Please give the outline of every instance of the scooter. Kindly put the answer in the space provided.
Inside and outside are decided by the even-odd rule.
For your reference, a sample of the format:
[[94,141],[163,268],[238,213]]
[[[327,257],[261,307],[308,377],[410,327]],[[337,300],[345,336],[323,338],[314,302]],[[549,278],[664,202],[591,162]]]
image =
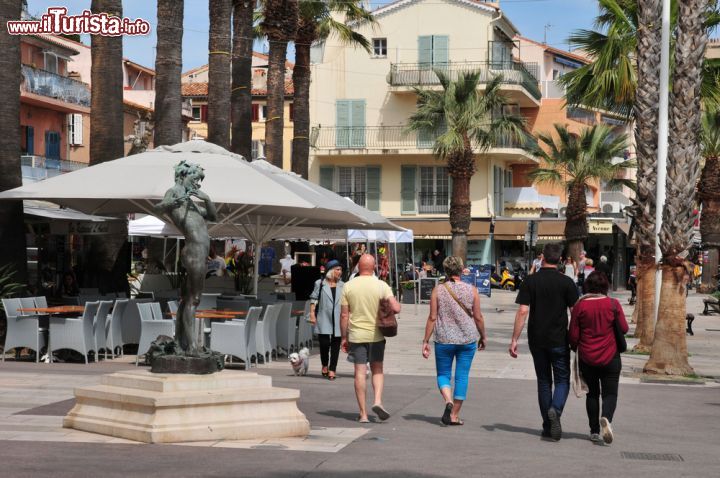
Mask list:
[[515,283],[513,277],[510,273],[507,268],[503,268],[500,276],[496,273],[492,273],[490,278],[491,282],[491,287],[510,291],[515,289]]

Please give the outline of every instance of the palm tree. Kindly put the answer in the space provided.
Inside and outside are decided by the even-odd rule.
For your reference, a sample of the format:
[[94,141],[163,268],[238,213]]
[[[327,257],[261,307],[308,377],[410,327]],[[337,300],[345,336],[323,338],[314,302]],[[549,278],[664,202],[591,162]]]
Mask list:
[[232,0],[210,0],[209,5],[210,26],[209,41],[208,101],[208,141],[216,144],[226,149],[230,149],[230,140],[231,54],[231,26]]
[[266,155],[268,162],[278,167],[283,168],[283,144],[286,56],[288,42],[294,39],[297,31],[298,21],[298,0],[263,0],[263,19],[261,27],[269,42],[269,53],[267,83],[267,113],[268,117],[265,124],[265,131]]
[[[333,35],[338,37],[343,43],[359,46],[370,52],[371,45],[368,39],[352,29],[374,21],[372,14],[364,8],[362,0],[330,0],[326,2],[300,2],[299,11],[298,29],[295,41],[295,64],[293,72],[294,104],[292,155],[292,171],[308,179],[310,116],[309,99],[311,78],[310,65],[310,55],[311,45],[318,40],[324,40]],[[344,22],[336,20],[337,16],[344,16]]]
[[708,7],[708,0],[687,0],[680,2],[677,35],[674,49],[675,59],[669,120],[669,137],[667,179],[666,185],[667,196],[659,238],[662,257],[661,269],[662,275],[660,305],[651,355],[644,368],[645,373],[661,373],[669,375],[684,375],[694,372],[688,361],[685,326],[686,310],[686,261],[685,256],[692,243],[695,192],[699,173],[701,114],[701,93],[704,54],[707,41],[707,31],[704,25]]
[[447,162],[448,174],[452,179],[452,192],[449,216],[451,226],[453,255],[466,259],[467,253],[467,236],[471,220],[470,181],[477,169],[476,152],[484,152],[504,138],[523,138],[523,120],[518,117],[495,112],[503,112],[507,99],[501,91],[502,77],[497,76],[490,80],[483,91],[478,88],[481,76],[480,72],[462,72],[454,82],[442,71],[436,70],[436,74],[442,86],[442,91],[416,89],[418,109],[409,118],[409,130],[439,132],[434,144],[434,153],[438,158]]
[[706,293],[714,290],[717,285],[714,277],[718,272],[718,259],[720,247],[720,112],[705,112],[702,119],[702,155],[704,162],[698,189],[698,197],[702,205],[702,213],[700,227],[704,249],[707,251],[708,261],[703,264],[703,273],[700,291]]
[[[123,122],[124,118],[123,105],[122,37],[91,35],[91,115],[90,138],[90,166],[119,158],[124,156],[124,145]],[[87,276],[83,279],[86,284],[92,284],[104,290],[113,291],[127,290],[128,286],[126,274],[129,267],[127,260],[130,254],[121,250],[126,247],[127,231],[123,233],[92,237],[89,255],[93,260],[88,261]],[[91,9],[94,14],[105,13],[122,18],[122,0],[92,0]]]
[[626,179],[619,178],[619,174],[627,168],[634,167],[634,162],[625,160],[614,163],[614,158],[621,157],[626,149],[627,135],[614,135],[610,128],[604,125],[597,125],[585,129],[578,135],[570,133],[565,125],[555,124],[556,140],[551,134],[539,134],[537,138],[544,148],[539,143],[532,153],[541,159],[544,164],[531,172],[528,177],[535,182],[563,185],[567,189],[568,199],[565,229],[565,236],[567,243],[567,253],[578,261],[584,242],[588,238],[586,192],[592,183],[602,181],[606,182],[608,188],[617,188],[623,186],[632,186],[632,182]]
[[[4,131],[0,138],[0,191],[11,189],[22,185],[20,131],[20,90],[21,80],[20,55],[20,36],[10,35],[3,26],[0,30],[0,49],[3,53],[0,57],[0,82],[3,86],[3,100],[0,104],[0,122],[3,126]],[[15,279],[25,285],[27,277],[27,256],[22,201],[0,201],[0,264],[12,264],[16,274]],[[22,4],[21,0],[13,0],[0,3],[0,24],[4,26],[9,21],[19,20],[21,16]]]
[[231,116],[232,121],[231,150],[235,153],[239,154],[248,159],[252,157],[252,97],[251,92],[254,9],[255,2],[251,0],[233,0],[233,38],[232,61]]
[[168,0],[157,0],[157,43],[155,67],[156,71],[155,86],[156,91],[155,100],[155,119],[154,142],[155,146],[176,144],[182,141],[182,105],[181,86],[182,48],[184,5],[184,1]]

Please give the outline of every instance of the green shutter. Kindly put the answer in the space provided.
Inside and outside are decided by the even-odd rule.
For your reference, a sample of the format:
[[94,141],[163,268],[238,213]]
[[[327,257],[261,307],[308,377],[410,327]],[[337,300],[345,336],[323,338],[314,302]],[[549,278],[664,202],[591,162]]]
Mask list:
[[424,128],[417,130],[417,134],[416,139],[418,149],[425,149],[432,148],[434,144],[435,136],[432,131],[432,130]]
[[401,214],[415,214],[417,210],[416,203],[416,173],[417,169],[416,166],[401,166]]
[[433,36],[432,53],[432,63],[436,66],[441,65],[446,65],[449,61],[449,36]]
[[429,68],[433,62],[433,36],[418,36],[418,63],[423,67]]
[[365,100],[353,100],[351,103],[351,109],[350,113],[351,121],[351,129],[350,146],[354,148],[365,148]]
[[334,167],[330,166],[320,166],[320,186],[324,188],[333,191],[334,175]]
[[350,144],[350,128],[352,125],[350,111],[352,102],[349,100],[336,100],[336,148],[348,148]]
[[366,166],[366,208],[372,211],[380,212],[381,168],[378,166]]

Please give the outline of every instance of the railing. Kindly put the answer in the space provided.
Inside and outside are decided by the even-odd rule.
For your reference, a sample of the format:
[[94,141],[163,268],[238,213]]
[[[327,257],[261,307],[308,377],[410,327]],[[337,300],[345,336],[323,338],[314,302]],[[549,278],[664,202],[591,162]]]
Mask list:
[[438,193],[420,192],[418,195],[418,212],[421,214],[447,214],[449,211],[449,195],[447,192],[443,193]]
[[352,201],[358,205],[365,207],[366,203],[366,194],[367,193],[363,192],[337,191],[339,192],[335,193],[342,197],[346,197],[351,199]]
[[57,99],[69,103],[75,104],[86,107],[90,107],[91,97],[90,90],[88,85],[80,81],[26,65],[22,65],[22,74],[24,78],[21,89],[27,92]]
[[87,164],[78,162],[49,158],[31,155],[25,155],[21,157],[22,178],[38,181],[59,175],[67,172],[71,172],[88,166]]
[[[432,149],[439,132],[409,131],[406,126],[398,126],[346,127],[321,126],[313,127],[311,134],[311,147],[318,149],[373,149],[377,150],[394,149]],[[531,148],[535,143],[535,139],[528,133],[524,133],[521,138],[513,137],[501,138],[495,147],[500,148]]]
[[495,76],[502,75],[502,83],[509,84],[515,84],[523,86],[535,99],[540,100],[542,96],[538,83],[528,69],[537,70],[537,64],[511,61],[503,62],[449,62],[441,64],[403,63],[392,64],[388,79],[388,83],[392,86],[428,86],[441,85],[434,70],[441,70],[453,80],[457,79],[460,73],[479,71],[481,74],[480,83],[486,83]]

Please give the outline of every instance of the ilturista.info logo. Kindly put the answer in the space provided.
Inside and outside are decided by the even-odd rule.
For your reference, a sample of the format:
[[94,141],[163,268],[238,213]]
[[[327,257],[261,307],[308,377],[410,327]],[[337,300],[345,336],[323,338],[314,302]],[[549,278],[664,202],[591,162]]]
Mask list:
[[37,20],[29,20],[7,21],[7,32],[12,35],[64,34],[86,34],[107,36],[138,35],[147,35],[150,31],[150,23],[140,18],[136,19],[122,18],[104,13],[95,14],[88,10],[84,10],[80,15],[68,15],[67,7],[51,7]]

